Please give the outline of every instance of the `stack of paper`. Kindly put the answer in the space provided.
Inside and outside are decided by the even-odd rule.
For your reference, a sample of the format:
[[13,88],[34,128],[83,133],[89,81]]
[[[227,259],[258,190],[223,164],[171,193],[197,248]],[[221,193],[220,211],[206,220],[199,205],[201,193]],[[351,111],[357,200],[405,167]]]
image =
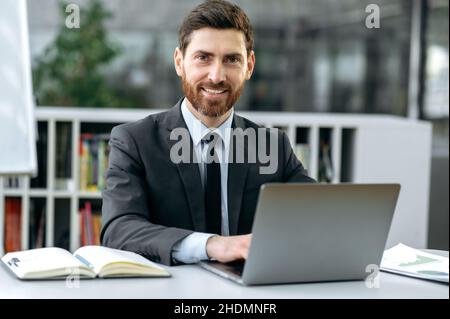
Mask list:
[[383,255],[380,270],[429,280],[444,282],[449,283],[449,258],[417,250],[402,244],[398,244],[390,249],[386,250]]

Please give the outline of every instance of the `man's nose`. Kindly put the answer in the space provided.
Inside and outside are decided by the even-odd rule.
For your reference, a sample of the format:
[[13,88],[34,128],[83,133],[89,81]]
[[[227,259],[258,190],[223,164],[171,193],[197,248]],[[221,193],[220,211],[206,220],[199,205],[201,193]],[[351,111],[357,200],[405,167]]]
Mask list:
[[221,83],[221,82],[225,81],[226,77],[225,70],[221,63],[220,62],[216,62],[212,64],[210,68],[208,77],[211,82],[215,84]]

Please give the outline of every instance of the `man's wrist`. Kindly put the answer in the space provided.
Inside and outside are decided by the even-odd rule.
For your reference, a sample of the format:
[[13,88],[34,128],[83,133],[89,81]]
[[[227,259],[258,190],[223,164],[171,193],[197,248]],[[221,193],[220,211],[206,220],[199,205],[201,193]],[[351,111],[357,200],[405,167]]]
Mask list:
[[195,263],[201,260],[205,260],[209,259],[206,253],[206,248],[205,250],[207,240],[215,234],[202,233],[198,232],[194,232],[189,235],[175,244],[172,248],[172,256],[177,262],[188,263]]
[[218,235],[213,235],[207,239],[205,247],[205,252],[208,259],[213,260],[215,259],[214,256],[215,245],[220,236]]

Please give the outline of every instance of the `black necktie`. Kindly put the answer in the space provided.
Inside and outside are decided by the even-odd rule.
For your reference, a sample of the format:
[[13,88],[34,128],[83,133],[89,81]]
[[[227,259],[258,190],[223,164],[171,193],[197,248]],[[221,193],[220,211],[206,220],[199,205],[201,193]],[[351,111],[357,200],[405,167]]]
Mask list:
[[219,146],[221,142],[220,137],[216,134],[210,132],[203,140],[207,148],[206,157],[206,182],[204,196],[205,194],[206,224],[206,232],[221,235],[221,181],[220,164],[215,146]]

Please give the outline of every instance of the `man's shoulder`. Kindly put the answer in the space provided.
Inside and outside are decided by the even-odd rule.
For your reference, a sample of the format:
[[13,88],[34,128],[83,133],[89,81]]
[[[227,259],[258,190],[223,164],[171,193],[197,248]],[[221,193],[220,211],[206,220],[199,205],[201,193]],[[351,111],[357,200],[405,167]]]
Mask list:
[[234,113],[235,126],[239,128],[246,129],[250,128],[251,129],[264,129],[267,128],[260,124],[258,124],[243,116],[236,113]]
[[138,120],[125,123],[115,126],[112,131],[118,134],[122,133],[123,134],[139,135],[145,132],[150,132],[162,125],[170,117],[174,107],[163,111],[150,114],[144,118]]

